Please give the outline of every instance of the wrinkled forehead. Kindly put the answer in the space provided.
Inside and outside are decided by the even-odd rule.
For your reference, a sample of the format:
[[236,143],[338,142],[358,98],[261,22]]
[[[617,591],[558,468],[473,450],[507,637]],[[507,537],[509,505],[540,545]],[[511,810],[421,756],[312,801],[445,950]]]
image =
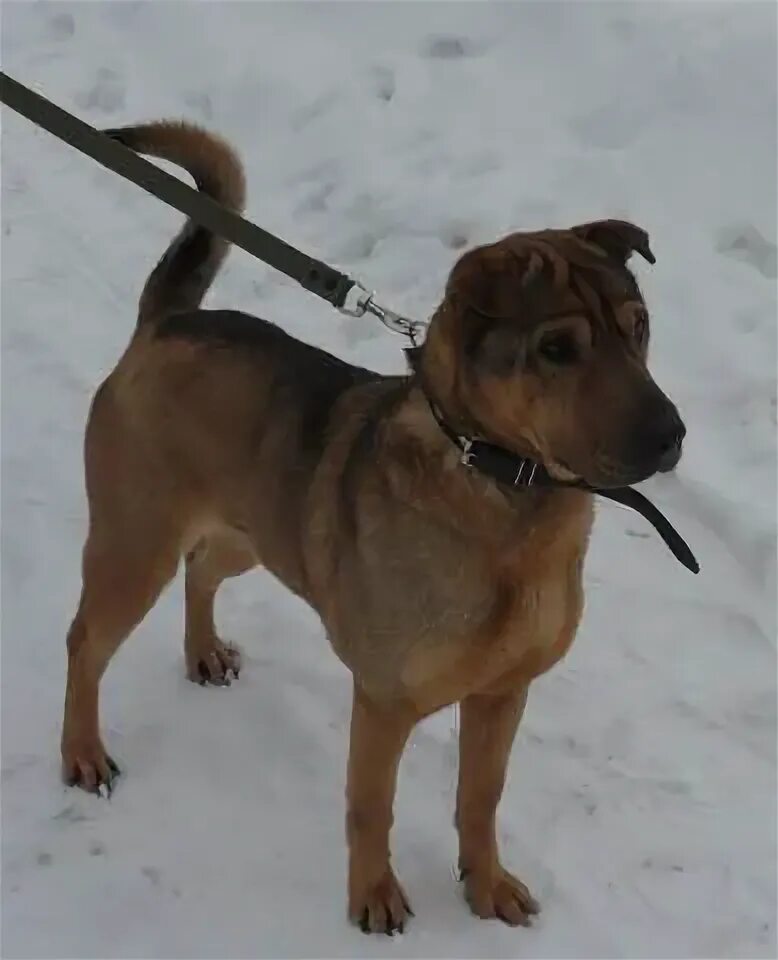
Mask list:
[[532,234],[516,234],[500,242],[505,245],[507,255],[515,258],[518,272],[517,276],[526,292],[529,314],[537,316],[584,312],[595,320],[607,321],[624,303],[642,303],[643,299],[636,278],[627,266],[569,232],[548,230]]
[[623,260],[569,230],[546,230],[532,233],[513,233],[492,244],[471,250],[463,255],[451,271],[446,293],[461,309],[456,313],[466,321],[509,321],[533,327],[537,322],[568,313],[586,315],[595,326],[610,326],[622,307],[629,302],[642,303],[642,298],[634,276]]

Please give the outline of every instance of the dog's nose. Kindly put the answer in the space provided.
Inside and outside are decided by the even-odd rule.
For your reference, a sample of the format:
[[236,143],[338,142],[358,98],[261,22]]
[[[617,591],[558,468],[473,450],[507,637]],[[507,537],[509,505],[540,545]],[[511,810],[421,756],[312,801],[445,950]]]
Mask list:
[[647,458],[658,464],[656,468],[659,472],[668,473],[676,467],[680,459],[683,441],[686,434],[686,427],[675,412],[661,423],[652,431],[646,447]]

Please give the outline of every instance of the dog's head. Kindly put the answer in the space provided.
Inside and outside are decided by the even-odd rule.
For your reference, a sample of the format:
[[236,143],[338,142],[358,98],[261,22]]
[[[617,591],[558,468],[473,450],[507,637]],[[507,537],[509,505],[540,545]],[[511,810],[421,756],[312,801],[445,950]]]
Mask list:
[[541,461],[553,476],[563,480],[581,479],[603,488],[639,482],[658,472],[671,471],[679,461],[685,428],[675,406],[655,383],[647,368],[650,317],[627,260],[635,251],[654,264],[646,232],[629,222],[609,220],[579,225],[571,229],[512,234],[494,244],[473,249],[462,256],[451,272],[443,301],[432,322],[420,362],[424,378],[433,397],[455,427]]

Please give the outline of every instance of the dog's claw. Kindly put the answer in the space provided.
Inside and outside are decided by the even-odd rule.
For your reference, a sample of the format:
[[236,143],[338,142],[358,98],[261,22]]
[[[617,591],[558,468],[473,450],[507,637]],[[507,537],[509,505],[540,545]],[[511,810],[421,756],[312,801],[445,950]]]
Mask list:
[[539,905],[531,895],[525,884],[498,865],[498,871],[476,872],[466,872],[465,896],[473,912],[479,917],[485,919],[494,917],[511,926],[531,926],[531,915],[539,912]]
[[204,686],[209,683],[216,686],[230,686],[230,680],[226,670],[223,674],[212,672],[205,661],[199,661],[198,665],[199,681],[200,685]]
[[189,678],[200,685],[231,686],[231,681],[230,673],[235,680],[239,677],[240,667],[240,654],[238,650],[217,640],[216,645],[203,657],[191,658],[188,673]]
[[396,932],[403,934],[408,916],[412,916],[406,894],[390,869],[385,876],[376,884],[366,889],[358,904],[352,899],[349,909],[350,921],[359,927],[363,933],[375,933],[393,937]]
[[120,768],[107,753],[90,761],[77,758],[68,761],[63,772],[64,783],[69,787],[79,787],[91,794],[105,799],[109,799],[113,791],[115,783],[120,775]]

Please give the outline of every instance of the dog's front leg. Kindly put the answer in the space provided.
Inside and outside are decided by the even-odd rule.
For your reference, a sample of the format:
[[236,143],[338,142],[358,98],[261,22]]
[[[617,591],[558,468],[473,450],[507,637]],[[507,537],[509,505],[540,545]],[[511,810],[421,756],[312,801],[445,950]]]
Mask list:
[[418,713],[406,702],[379,704],[373,702],[355,683],[352,713],[347,782],[347,808],[346,827],[349,850],[349,917],[366,932],[385,932],[402,931],[408,914],[412,913],[407,898],[390,865],[389,835],[393,821],[393,806],[399,761],[408,737],[418,719]]
[[459,865],[467,899],[474,913],[481,918],[497,917],[512,925],[528,925],[530,914],[537,913],[539,908],[525,885],[502,867],[498,854],[496,832],[496,810],[503,791],[510,751],[527,699],[527,687],[494,695],[473,695],[461,701],[460,735],[459,742],[460,764],[457,797],[456,824],[459,835]]

